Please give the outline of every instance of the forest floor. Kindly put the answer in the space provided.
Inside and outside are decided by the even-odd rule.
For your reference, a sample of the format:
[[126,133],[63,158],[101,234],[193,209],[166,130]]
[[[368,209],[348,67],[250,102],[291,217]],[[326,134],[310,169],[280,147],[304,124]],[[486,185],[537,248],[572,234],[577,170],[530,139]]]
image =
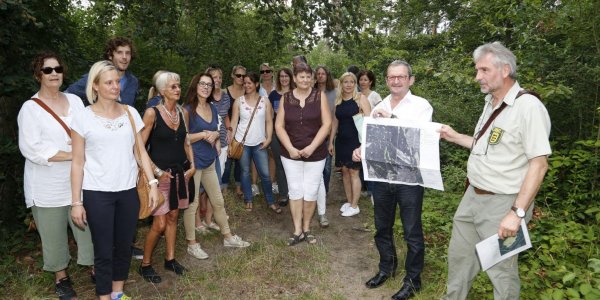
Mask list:
[[[207,260],[199,260],[187,254],[181,215],[179,224],[176,250],[176,259],[189,270],[181,277],[163,269],[164,249],[164,239],[160,240],[154,252],[153,266],[163,279],[159,284],[148,283],[136,272],[141,260],[132,260],[129,277],[125,285],[125,292],[135,299],[388,299],[402,286],[403,270],[401,262],[397,276],[376,289],[367,289],[364,283],[378,271],[379,256],[373,240],[374,233],[372,204],[369,197],[361,197],[359,205],[361,213],[353,217],[341,217],[339,209],[345,199],[341,175],[333,173],[331,181],[331,187],[327,203],[327,215],[330,221],[329,228],[320,228],[316,216],[313,220],[312,231],[318,240],[314,246],[304,242],[291,247],[286,245],[286,240],[291,236],[293,229],[289,206],[285,207],[280,215],[269,210],[262,196],[255,197],[253,212],[244,211],[242,200],[236,197],[231,189],[225,195],[227,211],[232,232],[253,243],[249,248],[224,248],[221,234],[216,232],[196,236],[202,247],[210,256]],[[90,281],[85,268],[71,267],[70,272],[80,299],[94,299],[94,285]],[[44,280],[45,288],[30,290],[31,294],[26,293],[25,298],[54,298],[52,282]],[[436,288],[429,287],[413,299],[439,299],[441,282],[436,282]],[[144,222],[139,222],[137,244],[142,245],[149,226]],[[400,234],[396,234],[396,242],[400,262],[404,261],[405,245]]]

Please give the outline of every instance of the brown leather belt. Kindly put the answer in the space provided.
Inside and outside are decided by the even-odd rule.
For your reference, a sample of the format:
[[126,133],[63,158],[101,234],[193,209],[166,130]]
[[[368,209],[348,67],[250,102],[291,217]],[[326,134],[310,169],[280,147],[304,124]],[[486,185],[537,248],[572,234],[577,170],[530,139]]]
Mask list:
[[473,185],[474,191],[475,193],[479,195],[494,195],[495,193],[485,190],[478,188],[474,186]]

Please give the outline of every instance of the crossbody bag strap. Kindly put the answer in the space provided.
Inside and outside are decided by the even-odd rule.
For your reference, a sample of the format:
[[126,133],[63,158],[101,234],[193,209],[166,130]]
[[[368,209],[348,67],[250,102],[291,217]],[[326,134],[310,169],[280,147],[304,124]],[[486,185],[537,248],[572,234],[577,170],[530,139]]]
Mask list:
[[[246,137],[254,117],[256,111],[261,99],[260,95],[257,103],[254,108],[250,119],[242,140],[241,143],[244,144]],[[238,127],[239,129],[239,125],[238,123]],[[237,128],[236,129],[237,131]]]
[[41,99],[37,98],[33,98],[31,99],[35,102],[50,114],[63,128],[69,137],[71,137],[71,130],[50,107],[45,104]]
[[141,161],[141,153],[140,144],[138,143],[137,136],[137,132],[135,124],[132,115],[128,109],[128,105],[124,104],[123,103],[123,108],[124,108],[127,114],[133,131],[134,143],[134,154],[136,161],[140,167],[142,166]]

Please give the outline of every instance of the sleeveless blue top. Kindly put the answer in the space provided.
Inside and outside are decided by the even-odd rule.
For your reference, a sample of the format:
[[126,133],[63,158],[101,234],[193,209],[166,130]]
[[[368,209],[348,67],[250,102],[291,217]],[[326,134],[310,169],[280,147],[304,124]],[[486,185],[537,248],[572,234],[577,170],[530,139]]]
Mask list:
[[[205,140],[202,140],[192,143],[193,156],[196,169],[204,169],[211,165],[215,160],[217,156],[217,151],[214,146],[209,143]],[[205,130],[214,131],[218,131],[218,117],[216,108],[211,102],[210,104],[212,115],[212,119],[210,123],[206,121],[199,115],[195,112],[191,112],[189,104],[184,107],[188,110],[190,118],[189,131],[191,133],[198,133]]]

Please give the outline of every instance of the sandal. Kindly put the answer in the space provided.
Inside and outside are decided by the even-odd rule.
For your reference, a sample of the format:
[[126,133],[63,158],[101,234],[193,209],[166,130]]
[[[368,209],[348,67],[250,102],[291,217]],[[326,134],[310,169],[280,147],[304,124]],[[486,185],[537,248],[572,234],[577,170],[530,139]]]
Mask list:
[[274,212],[278,214],[281,214],[282,210],[280,207],[275,204],[273,204],[268,207]]
[[298,234],[300,235],[295,235],[295,234],[290,238],[288,239],[287,244],[288,246],[292,246],[297,244],[305,240],[305,234],[303,233]]
[[306,231],[305,233],[304,231],[305,239],[308,244],[315,244],[317,241],[315,236],[310,233],[310,231]]
[[247,212],[251,212],[253,208],[253,206],[252,202],[246,202],[245,205],[245,209]]

